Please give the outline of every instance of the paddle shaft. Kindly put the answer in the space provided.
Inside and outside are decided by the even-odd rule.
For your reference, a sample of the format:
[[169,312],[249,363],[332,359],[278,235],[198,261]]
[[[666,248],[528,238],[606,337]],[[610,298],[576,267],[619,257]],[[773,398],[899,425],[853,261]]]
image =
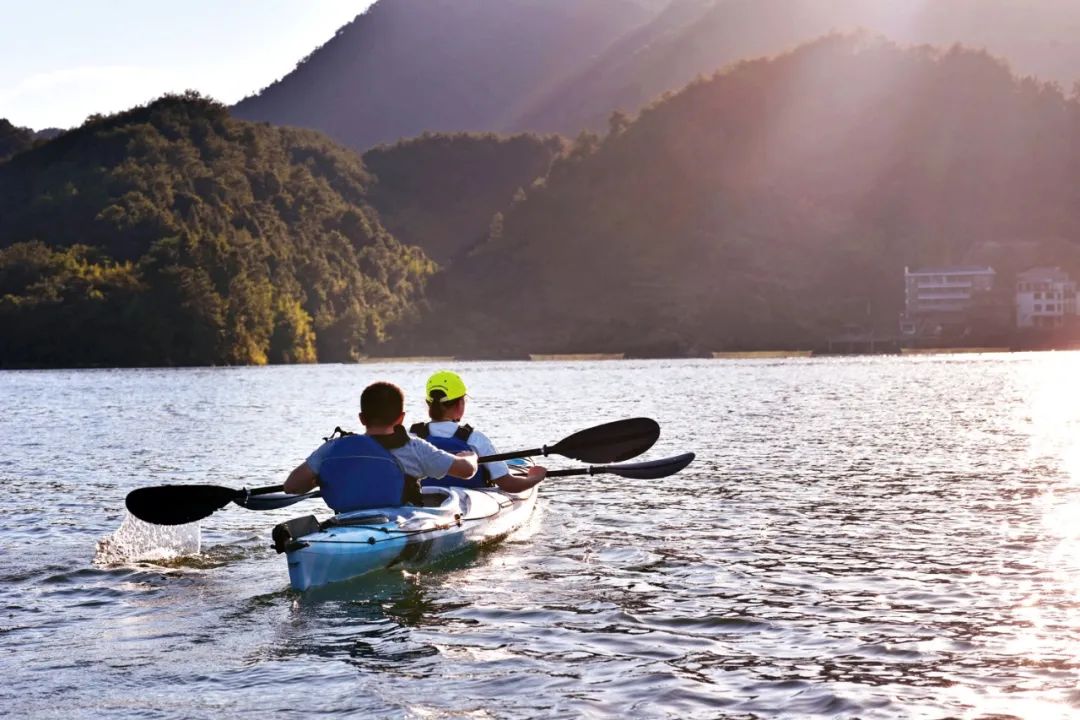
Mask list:
[[268,494],[277,492],[281,492],[285,489],[283,485],[276,485],[274,486],[268,486],[244,491],[244,490],[236,491],[239,493],[245,493],[250,496]]
[[549,470],[546,475],[546,478],[579,476],[600,474],[609,471],[605,466],[588,466],[590,467],[563,469],[561,470]]
[[619,465],[601,465],[560,470],[548,471],[545,477],[563,477],[605,474],[614,474],[633,479],[656,479],[666,477],[677,473],[689,465],[695,458],[694,452],[677,456],[639,463],[626,463]]
[[480,464],[499,461],[532,457],[539,455],[548,455],[548,448],[545,446],[541,448],[503,453],[479,457],[477,462]]

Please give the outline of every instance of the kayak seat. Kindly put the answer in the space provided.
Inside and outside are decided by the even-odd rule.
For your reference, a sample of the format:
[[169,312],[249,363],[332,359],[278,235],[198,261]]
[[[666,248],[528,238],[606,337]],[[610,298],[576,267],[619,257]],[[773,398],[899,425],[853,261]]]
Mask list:
[[440,487],[423,487],[421,498],[423,507],[439,507],[449,502],[451,498],[451,493],[444,488]]

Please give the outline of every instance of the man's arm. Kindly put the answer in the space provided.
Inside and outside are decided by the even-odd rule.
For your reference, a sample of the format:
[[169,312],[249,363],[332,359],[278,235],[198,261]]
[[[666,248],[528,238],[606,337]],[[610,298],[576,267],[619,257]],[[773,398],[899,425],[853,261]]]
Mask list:
[[546,477],[547,469],[541,466],[534,466],[529,468],[527,475],[525,477],[508,474],[501,477],[493,479],[492,482],[503,491],[511,493],[519,493],[528,490],[541,482]]
[[423,439],[412,437],[410,441],[410,448],[414,453],[422,477],[428,477],[437,479],[449,476],[466,480],[477,472],[477,456],[475,452],[465,451],[455,455],[440,449]]
[[478,469],[477,453],[469,451],[464,451],[456,454],[456,457],[446,475],[461,479],[467,479],[475,475]]
[[303,494],[315,488],[318,484],[318,476],[306,462],[293,469],[284,484],[284,492],[291,494]]

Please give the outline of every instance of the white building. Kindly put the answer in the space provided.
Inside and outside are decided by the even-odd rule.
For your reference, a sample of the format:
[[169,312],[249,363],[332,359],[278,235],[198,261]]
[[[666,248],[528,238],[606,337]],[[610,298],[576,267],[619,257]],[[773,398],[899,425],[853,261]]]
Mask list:
[[996,273],[992,268],[983,266],[961,266],[930,268],[912,271],[905,266],[905,313],[901,321],[901,332],[906,335],[937,335],[950,328],[954,330],[967,326],[982,312],[988,296],[993,289]]
[[1067,273],[1056,267],[1038,267],[1018,274],[1016,284],[1016,320],[1018,328],[1054,328],[1064,326],[1076,313],[1076,283],[1071,280]]

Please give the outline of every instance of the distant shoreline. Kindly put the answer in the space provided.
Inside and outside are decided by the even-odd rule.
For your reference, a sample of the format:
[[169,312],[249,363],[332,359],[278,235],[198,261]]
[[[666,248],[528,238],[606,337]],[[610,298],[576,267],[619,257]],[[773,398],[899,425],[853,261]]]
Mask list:
[[370,365],[415,364],[448,365],[475,362],[607,362],[621,360],[641,361],[652,360],[762,360],[815,359],[852,357],[961,355],[1045,352],[1080,352],[1080,347],[1028,347],[980,346],[972,347],[903,348],[898,352],[852,353],[832,353],[808,350],[717,351],[702,355],[635,356],[624,353],[593,353],[533,354],[511,357],[464,357],[425,355],[408,356],[364,357],[352,362],[227,365],[150,365],[14,366],[0,366],[0,371],[61,371],[82,370],[105,371],[125,369],[168,370],[203,368],[249,368],[256,367],[271,368],[307,365]]
[[776,350],[772,351],[744,351],[722,352],[712,352],[712,359],[776,359],[799,358],[806,358],[814,356],[814,351],[810,350]]
[[[958,348],[901,348],[900,355],[922,355],[945,354],[976,354],[999,353],[1007,353],[1014,352],[1012,348],[1006,347],[974,347],[966,348],[960,347]],[[1015,352],[1024,352],[1022,350],[1016,350]]]

